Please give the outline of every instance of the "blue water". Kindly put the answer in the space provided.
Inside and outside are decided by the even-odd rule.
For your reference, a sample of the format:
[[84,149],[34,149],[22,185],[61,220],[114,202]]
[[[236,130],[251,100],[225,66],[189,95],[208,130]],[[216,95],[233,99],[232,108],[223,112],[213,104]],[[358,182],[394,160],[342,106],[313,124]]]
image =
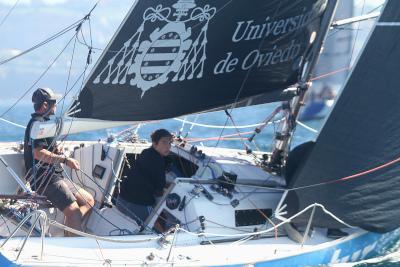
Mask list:
[[[170,119],[141,126],[138,131],[140,138],[147,139],[152,131],[158,128],[165,128],[177,134],[180,132],[182,136],[187,135],[188,138],[210,138],[242,132],[254,131],[254,127],[237,130],[238,129],[222,129],[208,128],[196,126],[190,129],[191,125],[188,123],[183,124],[180,122]],[[277,104],[267,104],[256,106],[236,109],[231,112],[235,125],[239,126],[255,124],[264,120],[275,108]],[[350,264],[339,264],[334,266],[382,267],[383,266],[389,267],[400,266],[400,254],[399,256],[400,239],[399,242],[388,251],[386,256],[362,262]],[[191,115],[186,117],[187,121],[195,121],[202,124],[233,126],[232,121],[228,120],[226,115],[223,111],[197,115]],[[30,114],[33,112],[31,104],[19,104],[2,118],[24,126],[30,120]],[[24,129],[16,126],[11,125],[0,120],[0,142],[9,141],[23,142]],[[129,127],[129,126],[81,133],[67,136],[67,140],[94,140],[105,139],[108,135],[117,133]],[[251,149],[259,149],[268,151],[272,149],[272,138],[274,135],[276,125],[268,125],[255,139],[255,144],[251,144]],[[306,141],[311,140],[316,138],[317,134],[298,125],[291,146],[295,146]],[[243,142],[239,140],[219,141],[214,140],[198,142],[199,145],[226,147],[243,149],[244,145]],[[318,131],[323,125],[324,119],[305,122],[310,127]],[[0,103],[0,115],[12,105],[9,103]]]
[[[226,125],[232,127],[233,125],[240,126],[257,124],[264,120],[275,108],[277,104],[266,104],[253,107],[240,108],[230,111],[234,122],[228,119],[224,111],[195,115],[186,116],[186,120],[188,121],[217,126],[222,126]],[[240,129],[219,129],[196,126],[192,127],[189,123],[184,123],[170,119],[144,125],[139,128],[138,133],[141,138],[147,139],[152,131],[158,128],[165,128],[177,134],[181,131],[181,135],[190,138],[210,138],[233,134],[238,134],[238,131],[243,132],[253,131],[255,127]],[[2,118],[20,125],[25,126],[30,119],[30,115],[33,111],[32,104],[18,104]],[[93,140],[104,139],[109,134],[115,134],[131,126],[108,129],[69,135],[66,140]],[[0,141],[23,141],[24,129],[7,123],[0,120]],[[273,125],[268,125],[255,139],[252,149],[271,150],[272,141],[271,140],[278,124]],[[315,138],[317,134],[298,126],[293,143],[295,145],[306,141]],[[223,141],[202,141],[202,144],[209,146],[216,146],[218,142],[218,147],[243,148],[243,143],[239,140],[227,140]],[[307,125],[317,130],[321,127],[323,120],[307,121]],[[4,113],[12,104],[0,104],[0,114]],[[242,135],[248,137],[250,134]],[[232,136],[237,138],[238,136]]]

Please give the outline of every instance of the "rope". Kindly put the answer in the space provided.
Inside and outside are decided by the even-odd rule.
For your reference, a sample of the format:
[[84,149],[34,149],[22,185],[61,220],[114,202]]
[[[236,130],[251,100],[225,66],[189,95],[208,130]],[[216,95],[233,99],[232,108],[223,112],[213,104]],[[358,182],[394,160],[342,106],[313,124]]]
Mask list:
[[[359,21],[358,23],[356,33],[354,40],[354,41],[351,52],[350,57],[349,64],[349,68],[351,64],[353,59],[355,49],[358,37],[360,31],[360,27],[361,23]],[[363,2],[361,13],[362,16],[364,13],[365,4],[365,0]]]
[[232,115],[227,111],[229,110],[225,110],[225,112],[228,117],[231,121],[236,131],[239,136],[240,139],[238,139],[242,142],[242,146],[243,144],[245,151],[246,149],[246,153],[250,149],[246,142],[247,140],[244,138],[242,136],[234,120],[233,119]]
[[17,55],[2,61],[0,61],[0,66],[8,62],[28,53],[52,41],[68,32],[73,29],[75,29],[75,34],[68,42],[61,51],[39,77],[32,85],[29,89],[24,92],[24,93],[13,105],[0,115],[1,119],[23,99],[32,89],[45,75],[67,48],[74,38],[76,43],[76,37],[78,34],[84,21],[89,20],[91,13],[97,5],[97,2],[86,16],[83,18],[75,22],[54,35],[45,40],[38,44],[28,49]]
[[178,118],[174,118],[174,120],[182,122],[196,126],[208,128],[225,129],[233,129],[240,128],[238,129],[249,128],[253,128],[262,125],[262,123],[254,124],[250,125],[236,126],[238,127],[232,126],[224,126],[216,125],[204,124],[193,122],[186,120]]
[[306,129],[314,133],[318,133],[318,131],[303,123],[297,120],[296,119],[297,124]]
[[311,78],[311,81],[313,81],[321,79],[338,73],[349,70],[351,68],[349,67],[345,67],[334,71],[323,74],[322,75]]
[[[292,188],[287,189],[270,187],[252,185],[240,184],[239,185],[240,186],[251,188],[255,188],[272,190],[279,191],[292,191],[304,189],[314,187],[330,184],[345,181],[363,176],[377,171],[388,167],[392,165],[400,162],[400,157],[398,157],[398,158],[368,170],[364,171],[358,173],[343,177],[342,178],[330,181],[304,186]],[[227,181],[222,181],[222,183],[230,185],[238,185],[233,183],[225,182]],[[185,181],[182,179],[180,179],[180,181]]]
[[85,19],[80,19],[69,26],[65,28],[59,32],[50,37],[43,41],[24,51],[17,55],[11,57],[7,59],[0,61],[0,66],[11,61],[37,49],[58,38],[70,31],[76,28],[76,26],[83,22],[84,20]]
[[[201,127],[207,128],[211,128],[224,129],[222,128],[229,129],[240,129],[251,128],[264,125],[264,123],[259,123],[251,125],[243,125],[235,127],[236,126],[226,126],[226,127],[218,125],[203,124],[180,119],[178,118],[174,118],[174,120]],[[318,131],[307,125],[297,120],[296,122],[301,126],[308,130],[312,132],[317,133]],[[184,139],[190,141],[199,140],[213,140],[217,137],[212,137],[208,138],[203,138],[205,139],[199,138],[186,138]],[[272,121],[271,121],[266,124],[271,124],[279,122],[280,122],[284,119],[278,119],[280,120]],[[238,134],[231,134],[233,135],[229,135],[221,136],[222,137],[227,137],[236,135]],[[240,133],[242,134],[248,134],[254,132],[252,131],[250,132]]]
[[[71,76],[72,67],[73,65],[75,53],[77,40],[77,35],[76,33],[73,45],[72,53],[70,62],[68,72],[67,79],[65,87],[64,96],[62,100],[61,110],[61,114],[63,113],[64,109],[65,101],[67,94],[69,91],[68,89]],[[61,102],[60,100],[59,103]]]
[[0,120],[7,123],[23,129],[26,129],[26,127],[22,125],[15,123],[0,117]]
[[[253,232],[247,232],[235,234],[219,234],[202,232],[200,233],[191,232],[182,228],[178,227],[176,228],[175,235],[179,230],[193,236],[202,237],[208,236],[221,237],[245,237],[258,236],[270,232],[275,231],[275,229],[290,221],[304,213],[308,210],[315,207],[319,207],[327,214],[336,220],[340,223],[350,228],[355,228],[352,226],[347,224],[327,210],[325,208],[322,204],[314,203],[289,218],[284,220],[280,223],[275,225],[272,227],[265,230]],[[69,227],[56,221],[46,220],[49,224],[58,228],[72,233],[81,236],[91,238],[96,240],[96,243],[98,240],[103,241],[117,243],[135,243],[148,242],[161,239],[164,235],[160,235],[143,239],[131,240],[126,240],[111,238],[89,234]]]
[[[39,77],[23,94],[18,100],[14,102],[15,103],[0,115],[0,118],[2,118],[11,110],[28,94],[36,85],[45,75],[55,63],[67,48],[74,38],[74,36],[73,36],[64,47],[60,52],[53,60],[47,68],[43,71]],[[0,61],[0,65],[2,64]]]
[[9,10],[0,23],[0,27],[2,26],[12,12],[15,8],[20,0],[16,0],[12,7]]
[[275,229],[285,224],[290,222],[297,217],[304,213],[310,209],[315,207],[319,207],[327,214],[340,223],[350,228],[354,228],[354,227],[346,223],[337,217],[325,208],[322,204],[316,203],[315,203],[308,206],[301,211],[297,213],[289,218],[265,230],[248,233],[230,234],[220,234],[203,232],[199,233],[194,233],[181,228],[179,229],[182,230],[182,231],[194,236],[204,236],[225,237],[237,237],[254,236],[264,234],[270,232],[275,231]]
[[288,189],[288,191],[298,190],[303,189],[324,185],[331,184],[356,178],[372,173],[379,170],[390,166],[396,163],[400,162],[400,157],[371,169],[354,174],[335,180],[325,182],[311,185],[299,187]]
[[[190,142],[194,142],[211,141],[216,140],[219,138],[222,140],[246,140],[248,139],[243,137],[235,138],[230,138],[230,137],[250,134],[254,132],[253,131],[250,131],[246,132],[240,132],[240,134],[238,133],[230,134],[219,137],[194,138],[184,138],[185,141]],[[296,121],[299,125],[310,131],[314,133],[318,133],[318,131],[307,125],[299,121]]]
[[83,22],[89,19],[92,12],[96,7],[98,3],[98,1],[92,8],[87,15],[77,21],[66,27],[60,31],[41,42],[26,50],[17,55],[4,60],[0,61],[0,65],[2,65],[6,63],[24,55],[39,48],[40,47],[54,40],[68,32],[73,29],[78,30],[79,30]]
[[117,243],[134,243],[149,242],[154,240],[158,240],[161,236],[149,237],[149,238],[134,240],[125,240],[109,238],[106,237],[89,234],[75,229],[71,228],[56,221],[50,221],[49,224],[58,228],[72,233],[78,235],[102,241]]

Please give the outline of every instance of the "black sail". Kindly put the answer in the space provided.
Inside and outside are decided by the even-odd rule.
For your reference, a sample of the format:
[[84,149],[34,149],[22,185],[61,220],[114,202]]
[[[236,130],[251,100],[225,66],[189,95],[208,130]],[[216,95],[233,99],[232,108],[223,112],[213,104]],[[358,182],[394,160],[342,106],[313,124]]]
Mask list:
[[272,102],[282,99],[282,90],[298,82],[304,63],[315,45],[315,32],[318,35],[328,0],[278,0],[272,1],[258,0],[246,1],[236,0],[232,1],[222,0],[209,1],[193,0],[139,0],[126,18],[90,75],[78,99],[69,110],[73,117],[120,121],[133,121],[156,120],[210,110],[236,103],[242,103],[254,96],[263,95],[262,102]]
[[[303,158],[294,163],[297,169],[290,182],[290,188],[308,187],[288,192],[287,200],[289,216],[314,203],[320,203],[346,223],[374,232],[386,232],[400,227],[400,162],[395,160],[400,157],[400,80],[399,76],[400,66],[400,1],[387,1],[383,11],[336,104],[315,143],[306,144],[307,148],[297,149],[293,156],[303,149]],[[314,218],[314,225],[326,227],[340,227],[340,225],[319,210]],[[294,223],[306,225],[310,212],[307,215],[296,219]],[[324,185],[312,186],[323,182]]]

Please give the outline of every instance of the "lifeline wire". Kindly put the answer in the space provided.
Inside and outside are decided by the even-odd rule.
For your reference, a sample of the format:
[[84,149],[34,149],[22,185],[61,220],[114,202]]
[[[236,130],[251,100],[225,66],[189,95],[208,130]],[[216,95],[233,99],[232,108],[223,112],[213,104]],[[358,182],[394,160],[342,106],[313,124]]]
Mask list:
[[20,0],[16,0],[12,7],[10,9],[4,17],[0,23],[0,27],[1,27],[10,15],[17,5]]

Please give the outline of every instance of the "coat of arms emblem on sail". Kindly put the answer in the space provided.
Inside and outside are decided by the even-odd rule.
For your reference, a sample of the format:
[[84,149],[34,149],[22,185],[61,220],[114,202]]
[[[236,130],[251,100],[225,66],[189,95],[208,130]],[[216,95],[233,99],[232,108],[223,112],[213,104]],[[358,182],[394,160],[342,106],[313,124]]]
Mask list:
[[[216,8],[209,5],[202,7],[197,7],[194,0],[179,0],[170,7],[164,7],[158,4],[155,8],[150,7],[145,10],[143,14],[143,22],[135,33],[128,39],[96,77],[92,83],[115,84],[128,84],[136,86],[142,90],[142,97],[149,89],[166,82],[170,79],[174,82],[188,79],[199,78],[203,76],[204,63],[206,59],[206,51],[208,23],[216,13]],[[144,37],[145,29],[152,28],[149,38]]]

